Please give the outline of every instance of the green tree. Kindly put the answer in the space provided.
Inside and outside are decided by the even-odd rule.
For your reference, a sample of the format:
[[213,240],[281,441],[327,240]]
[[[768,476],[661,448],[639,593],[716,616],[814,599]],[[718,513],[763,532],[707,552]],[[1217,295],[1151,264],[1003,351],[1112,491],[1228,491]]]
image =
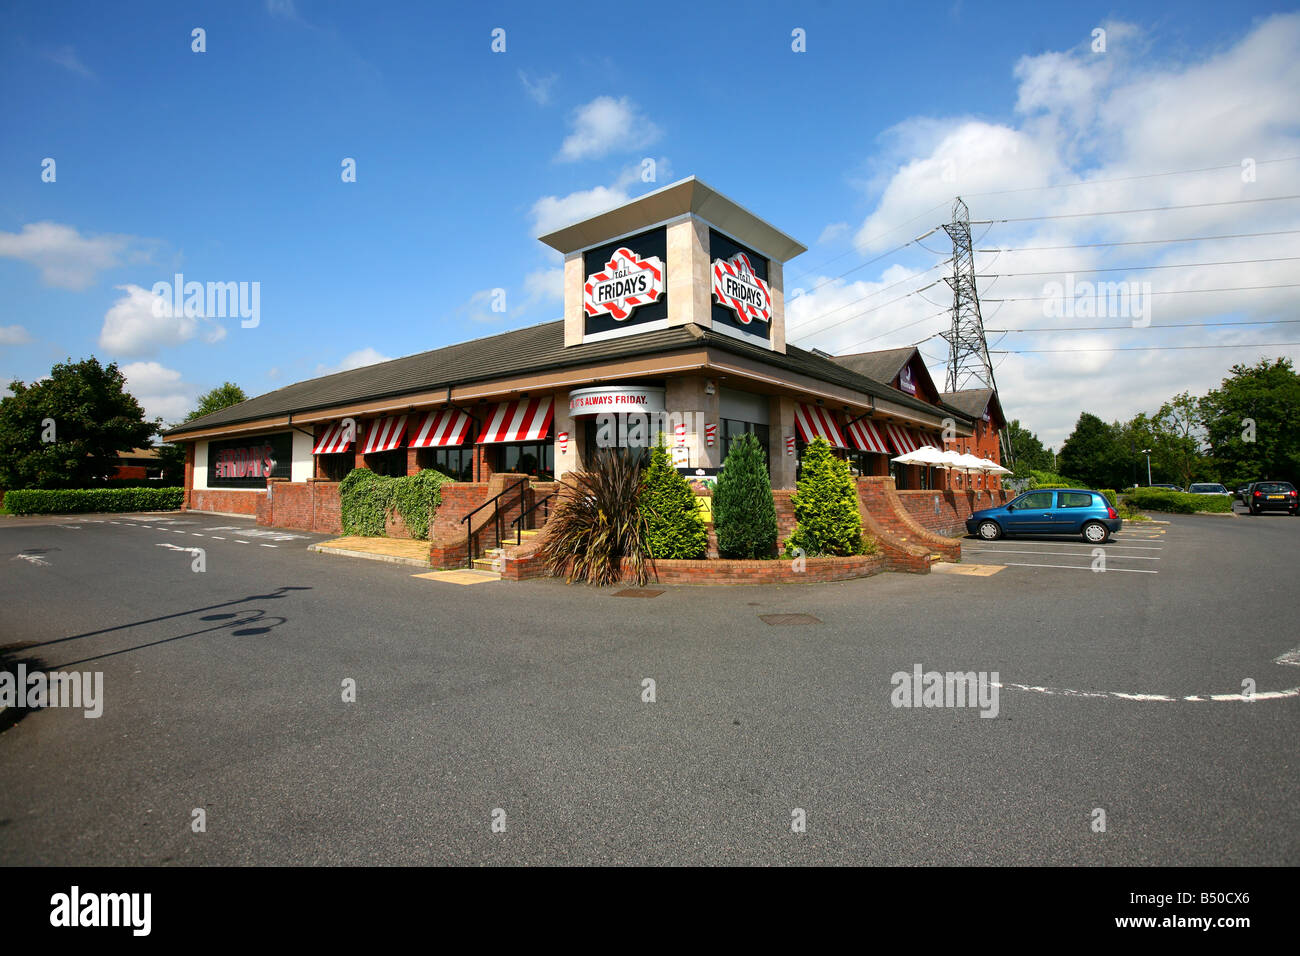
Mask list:
[[774,553],[777,540],[777,522],[768,469],[761,444],[755,436],[747,433],[736,439],[732,444],[719,476],[713,499],[714,525],[721,556],[733,558],[766,558]]
[[1053,455],[1050,448],[1046,448],[1036,434],[1023,427],[1019,420],[1012,420],[1008,425],[1011,446],[1014,451],[1015,458],[1013,471],[1016,477],[1027,477],[1031,470],[1050,471],[1054,469]]
[[[239,385],[229,382],[224,383],[199,396],[195,408],[190,411],[183,421],[188,422],[242,402],[247,401],[247,396]],[[186,449],[184,444],[167,442],[159,445],[159,459],[164,472],[165,479],[169,481],[183,480]]]
[[70,359],[54,366],[49,377],[29,385],[17,380],[9,385],[12,394],[0,400],[0,488],[86,488],[107,476],[116,465],[117,452],[148,446],[160,425],[146,420],[139,402],[125,390],[125,378],[114,362],[105,366],[93,357],[75,363]]
[[644,474],[639,506],[647,524],[646,543],[649,554],[655,559],[695,559],[706,557],[708,543],[707,530],[697,507],[694,492],[688,482],[671,464],[669,454],[661,434],[658,444],[651,451],[650,463]]
[[1273,361],[1261,360],[1253,366],[1235,365],[1218,388],[1210,391],[1199,403],[1199,411],[1205,427],[1210,454],[1218,470],[1220,479],[1232,487],[1251,481],[1266,479],[1295,480],[1300,477],[1300,419],[1295,412],[1300,406],[1300,380],[1289,358],[1279,358]]
[[823,438],[817,438],[806,447],[796,492],[792,500],[798,525],[785,544],[787,556],[792,556],[796,547],[809,556],[832,555],[845,556],[859,554],[864,550],[856,487],[847,463],[835,457],[829,444]]
[[1058,459],[1058,473],[1093,488],[1117,487],[1116,476],[1122,477],[1127,460],[1120,442],[1119,426],[1106,423],[1095,415],[1083,411],[1078,420],[1074,430],[1062,445]]

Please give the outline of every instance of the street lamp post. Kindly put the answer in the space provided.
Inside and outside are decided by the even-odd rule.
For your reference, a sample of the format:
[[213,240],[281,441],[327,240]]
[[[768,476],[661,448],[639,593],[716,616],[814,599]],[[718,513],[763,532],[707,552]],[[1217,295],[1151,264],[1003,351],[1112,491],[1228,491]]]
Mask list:
[[1145,449],[1141,451],[1146,457],[1148,476],[1148,487],[1151,487],[1151,478],[1150,457],[1151,449]]

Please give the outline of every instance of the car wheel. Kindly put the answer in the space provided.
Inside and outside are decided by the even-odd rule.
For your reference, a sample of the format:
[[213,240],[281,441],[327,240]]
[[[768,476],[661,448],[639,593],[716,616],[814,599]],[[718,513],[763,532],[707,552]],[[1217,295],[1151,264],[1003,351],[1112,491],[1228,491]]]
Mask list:
[[1002,533],[1000,526],[994,520],[987,520],[980,523],[978,529],[979,535],[983,540],[990,541],[996,540],[1001,537]]
[[1099,544],[1104,543],[1110,538],[1110,531],[1105,525],[1099,522],[1087,522],[1082,529],[1082,536],[1084,541],[1091,544]]

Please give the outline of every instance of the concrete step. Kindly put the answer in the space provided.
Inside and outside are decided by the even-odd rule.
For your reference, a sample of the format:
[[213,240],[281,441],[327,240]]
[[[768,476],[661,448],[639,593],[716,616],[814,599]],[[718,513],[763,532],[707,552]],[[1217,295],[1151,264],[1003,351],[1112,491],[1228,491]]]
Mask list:
[[475,570],[491,572],[499,574],[495,566],[496,562],[496,558],[487,557],[475,559],[473,564]]

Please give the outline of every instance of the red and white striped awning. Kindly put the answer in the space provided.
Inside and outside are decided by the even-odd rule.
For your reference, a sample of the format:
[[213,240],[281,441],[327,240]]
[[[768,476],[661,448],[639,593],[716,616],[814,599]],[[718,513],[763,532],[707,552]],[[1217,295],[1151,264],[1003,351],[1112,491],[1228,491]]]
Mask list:
[[886,431],[897,455],[909,454],[921,446],[915,433],[905,427],[892,424],[886,424]]
[[862,419],[849,425],[847,430],[849,437],[858,451],[882,454],[888,454],[888,446],[873,422],[867,419]]
[[418,427],[414,427],[409,447],[420,448],[456,446],[466,443],[473,421],[468,414],[458,409],[447,408],[428,413]]
[[795,404],[795,424],[800,437],[806,444],[819,437],[824,439],[834,448],[844,448],[848,447],[832,414],[824,408],[802,404]]
[[500,443],[544,440],[548,437],[553,415],[552,399],[549,395],[500,403],[488,418],[478,439],[478,443]]
[[404,436],[408,415],[404,415],[382,419],[378,419],[370,423],[364,450],[364,454],[369,454],[389,451],[399,447]]
[[943,450],[943,438],[939,435],[934,435],[923,433],[919,434],[922,445],[928,445],[939,450]]
[[355,426],[345,427],[344,422],[337,422],[328,426],[313,449],[313,455],[341,453],[349,450],[353,441],[353,434]]

